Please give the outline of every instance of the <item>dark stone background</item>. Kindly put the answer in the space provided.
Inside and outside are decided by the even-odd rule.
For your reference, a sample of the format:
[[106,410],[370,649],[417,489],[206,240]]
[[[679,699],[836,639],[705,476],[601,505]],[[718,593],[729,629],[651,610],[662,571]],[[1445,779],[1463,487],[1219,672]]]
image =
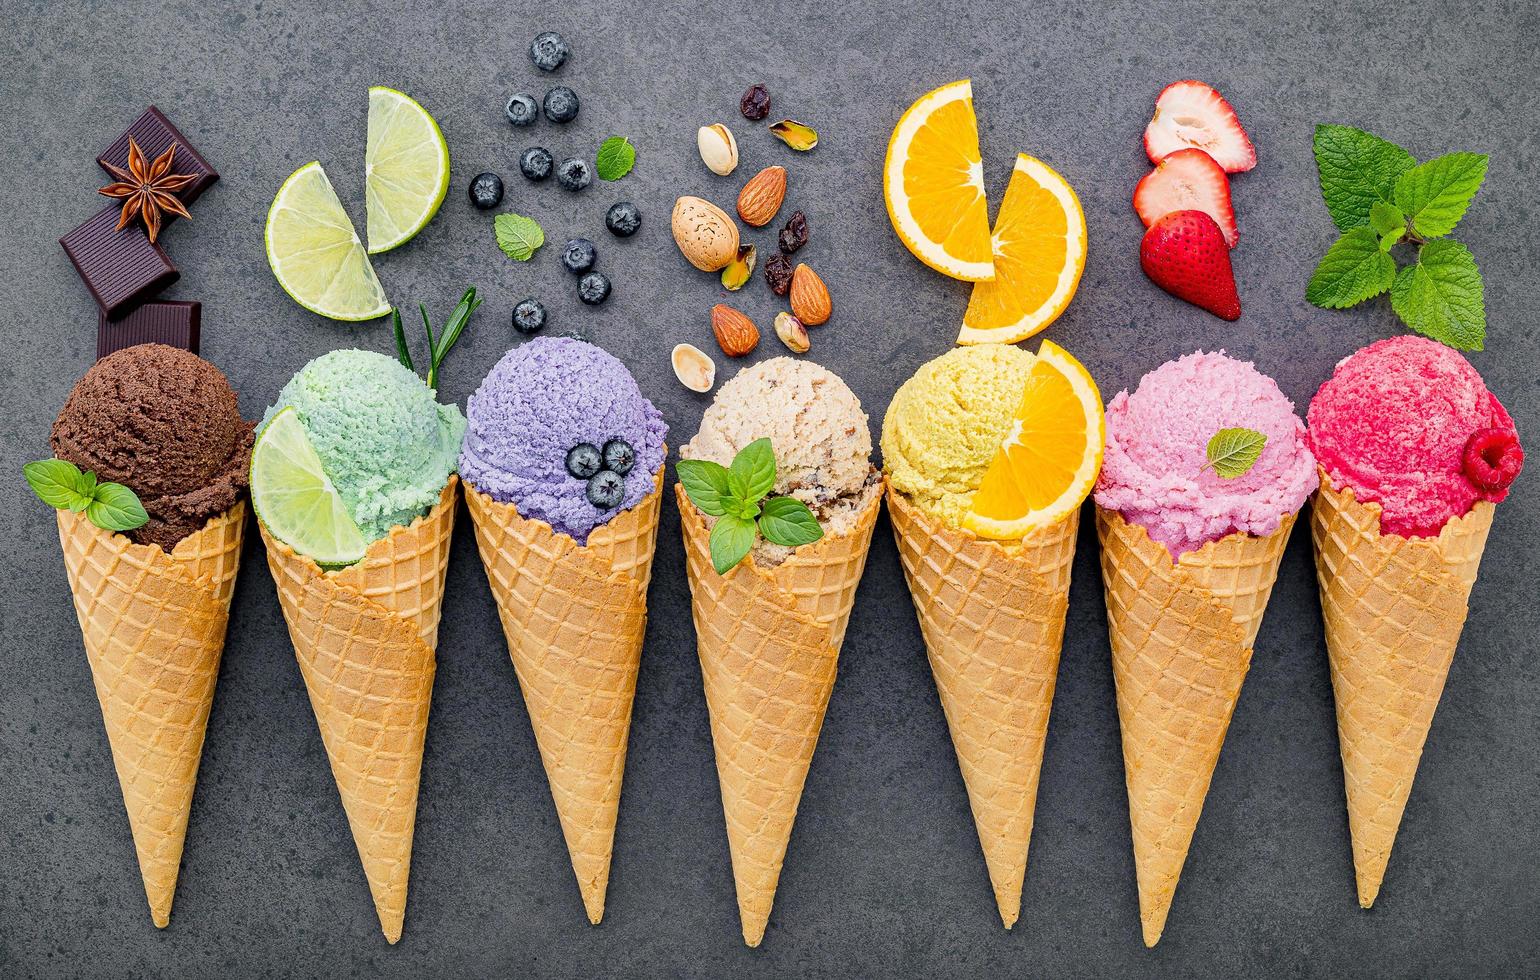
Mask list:
[[[1527,0],[1470,3],[1168,3],[710,4],[662,0],[621,12],[606,4],[80,2],[6,1],[0,47],[5,196],[0,238],[4,322],[0,700],[0,976],[976,976],[1534,976],[1540,945],[1540,767],[1532,548],[1540,511],[1534,473],[1501,508],[1468,624],[1376,909],[1356,908],[1330,690],[1307,533],[1291,544],[1161,946],[1142,948],[1094,533],[1085,520],[1020,925],[1002,931],[886,521],[879,527],[764,947],[746,951],[739,930],[673,505],[664,514],[606,920],[588,927],[468,525],[462,523],[452,559],[404,940],[384,944],[254,533],[235,601],[171,928],[151,926],[49,515],[20,481],[21,463],[47,454],[46,427],[93,354],[96,311],[55,240],[102,205],[95,154],[149,102],[162,106],[225,176],[164,239],[184,278],[168,295],[204,301],[204,354],[230,374],[253,418],[304,361],[341,345],[389,350],[388,329],[324,322],[289,302],[266,269],[261,233],[268,202],[286,174],[319,157],[361,226],[366,86],[387,83],[418,97],[444,127],[455,166],[440,216],[411,244],[376,261],[391,297],[445,314],[468,283],[488,298],[444,372],[443,395],[461,402],[511,343],[510,308],[529,292],[549,304],[552,332],[579,329],[626,360],[683,440],[707,403],[676,385],[666,355],[678,340],[710,347],[706,312],[722,291],[678,256],[665,225],[675,195],[697,192],[729,206],[742,180],[772,160],[791,169],[790,206],[805,209],[814,232],[804,255],[830,282],[837,314],[814,334],[813,356],[845,377],[870,412],[875,437],[890,394],[919,364],[949,347],[969,290],[920,267],[889,230],[878,175],[891,126],[915,96],[958,77],[973,76],[991,196],[998,201],[1017,150],[1043,157],[1078,188],[1092,242],[1080,295],[1047,335],[1084,359],[1108,397],[1166,359],[1203,346],[1254,359],[1302,409],[1337,359],[1400,328],[1385,303],[1323,313],[1301,298],[1313,263],[1335,236],[1316,189],[1309,135],[1318,120],[1357,124],[1403,143],[1421,159],[1464,148],[1493,154],[1488,183],[1459,230],[1486,274],[1491,350],[1471,357],[1532,439],[1540,439],[1537,363],[1537,7]],[[1210,80],[1233,101],[1260,150],[1260,166],[1233,181],[1242,239],[1234,255],[1246,315],[1232,326],[1165,296],[1140,275],[1131,188],[1148,167],[1138,139],[1160,87],[1183,76]],[[616,289],[604,308],[583,308],[551,245],[525,266],[505,260],[464,188],[483,169],[504,174],[510,208],[539,217],[553,245],[576,233],[593,238]],[[527,144],[587,155],[610,133],[632,136],[640,159],[631,177],[575,195],[522,181],[514,160]],[[755,80],[825,137],[816,153],[796,157],[736,114],[738,94]],[[577,89],[584,106],[574,125],[514,132],[500,114],[507,95],[560,82]],[[744,160],[734,179],[713,178],[695,156],[694,129],[723,120],[739,134]],[[564,31],[576,52],[556,79],[535,72],[524,49],[540,29]],[[622,243],[603,231],[603,209],[624,197],[644,210],[643,233]],[[736,299],[766,326],[777,303],[759,281]],[[755,358],[781,352],[768,335]]]

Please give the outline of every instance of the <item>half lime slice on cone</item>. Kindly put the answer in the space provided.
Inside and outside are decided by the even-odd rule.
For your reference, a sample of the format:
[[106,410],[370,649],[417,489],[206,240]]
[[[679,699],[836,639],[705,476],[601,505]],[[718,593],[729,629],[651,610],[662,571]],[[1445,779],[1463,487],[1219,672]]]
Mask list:
[[292,406],[281,410],[261,429],[253,449],[250,488],[254,510],[270,534],[324,566],[343,566],[362,560],[368,545],[337,490],[330,481]]

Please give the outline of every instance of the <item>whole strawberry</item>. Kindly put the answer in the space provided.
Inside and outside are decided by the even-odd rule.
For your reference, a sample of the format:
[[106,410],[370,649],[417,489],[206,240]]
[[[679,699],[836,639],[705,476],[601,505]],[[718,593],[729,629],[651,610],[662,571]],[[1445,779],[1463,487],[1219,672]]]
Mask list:
[[1239,318],[1241,309],[1226,242],[1220,227],[1209,214],[1198,210],[1180,210],[1163,215],[1151,225],[1142,240],[1140,254],[1142,268],[1149,278],[1168,293],[1202,308],[1225,320],[1233,321]]

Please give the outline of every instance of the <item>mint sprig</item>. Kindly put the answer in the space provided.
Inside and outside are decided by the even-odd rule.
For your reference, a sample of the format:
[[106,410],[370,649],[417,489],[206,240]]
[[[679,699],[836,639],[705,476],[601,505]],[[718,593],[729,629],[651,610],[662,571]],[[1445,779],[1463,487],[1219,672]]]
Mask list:
[[[1455,229],[1486,178],[1488,156],[1462,152],[1447,154],[1420,164],[1403,148],[1367,132],[1346,126],[1322,125],[1315,129],[1314,148],[1323,199],[1334,222],[1343,233],[1317,266],[1305,293],[1309,303],[1328,309],[1348,308],[1389,291],[1392,309],[1410,329],[1460,350],[1482,350],[1485,337],[1484,288],[1476,262],[1466,246],[1443,238]],[[1399,268],[1393,250],[1404,243],[1416,247],[1416,261]]]
[[49,459],[24,464],[24,477],[37,496],[46,504],[57,509],[81,512],[97,527],[113,532],[133,530],[148,522],[149,516],[137,496],[130,488],[118,483],[99,483],[94,472],[81,470],[69,461]]
[[494,219],[494,230],[499,248],[510,258],[519,261],[527,261],[544,243],[543,229],[534,219],[513,213],[498,214]]
[[596,171],[601,180],[616,181],[627,175],[634,166],[636,158],[635,148],[626,137],[612,136],[603,142],[596,155]]
[[1221,479],[1236,479],[1246,474],[1257,462],[1266,444],[1266,435],[1258,431],[1241,427],[1219,429],[1210,439],[1206,448],[1207,461],[1201,469],[1212,469]]
[[792,497],[767,497],[775,483],[776,463],[769,438],[755,439],[736,454],[729,468],[708,460],[681,460],[675,468],[687,496],[702,513],[717,518],[709,538],[710,555],[717,574],[726,574],[750,553],[758,537],[785,547],[796,547],[818,541],[824,531],[806,505]]

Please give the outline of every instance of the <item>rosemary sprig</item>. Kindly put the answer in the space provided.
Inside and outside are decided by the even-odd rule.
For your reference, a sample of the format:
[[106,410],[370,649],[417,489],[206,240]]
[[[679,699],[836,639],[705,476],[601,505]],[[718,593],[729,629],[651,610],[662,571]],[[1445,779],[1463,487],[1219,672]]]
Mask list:
[[[430,362],[426,380],[428,387],[437,389],[438,374],[440,366],[460,337],[472,314],[481,304],[475,287],[470,287],[464,293],[441,332],[436,337],[424,304],[418,304],[427,340]],[[391,314],[398,359],[407,369],[415,371],[404,330],[399,308],[393,308]]]

